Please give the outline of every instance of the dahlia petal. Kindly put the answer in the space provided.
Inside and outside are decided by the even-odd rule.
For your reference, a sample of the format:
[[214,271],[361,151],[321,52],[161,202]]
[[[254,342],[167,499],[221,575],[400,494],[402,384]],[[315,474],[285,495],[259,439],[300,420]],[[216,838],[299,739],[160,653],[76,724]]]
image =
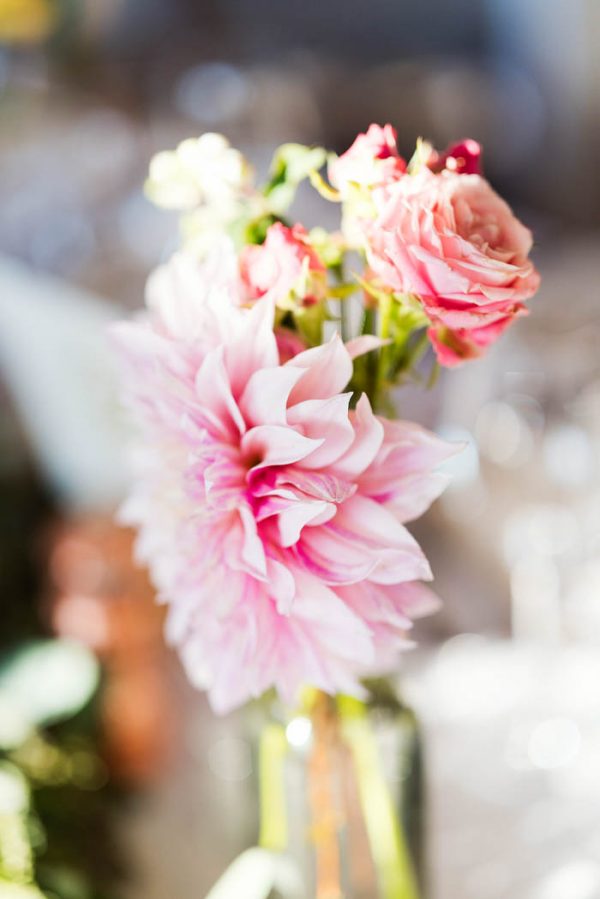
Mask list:
[[402,488],[390,493],[386,504],[393,509],[394,514],[401,523],[410,522],[421,516],[444,491],[450,482],[450,475],[440,472],[434,472],[414,476],[403,481]]
[[378,564],[378,557],[358,541],[351,540],[332,529],[332,521],[317,530],[309,528],[304,529],[300,539],[293,549],[299,562],[315,579],[330,585],[349,584],[364,580],[370,576]]
[[391,339],[385,339],[372,335],[366,334],[346,341],[345,346],[351,358],[354,359],[374,350],[391,343]]
[[360,477],[360,491],[382,503],[399,496],[406,482],[419,473],[426,477],[431,470],[462,449],[462,445],[445,441],[420,426],[407,422],[382,420],[384,431],[384,441],[372,465]]
[[356,485],[327,472],[321,472],[310,470],[290,467],[277,472],[271,480],[255,490],[255,495],[260,496],[267,495],[275,490],[294,488],[307,496],[333,503],[341,503],[356,492]]
[[[169,604],[166,620],[165,633],[167,641],[170,645],[179,645],[184,641],[200,616],[203,604],[213,598],[222,588],[222,582],[217,570],[206,572],[202,587],[193,591],[183,591],[178,594],[178,602]],[[236,571],[232,576],[232,590],[236,589],[240,575]]]
[[335,520],[327,526],[336,533],[340,539],[356,547],[365,546],[377,561],[368,578],[378,583],[395,583],[418,579],[428,580],[432,577],[429,565],[420,547],[414,538],[389,510],[372,500],[359,494],[356,494],[341,507]]
[[367,396],[363,394],[360,398],[351,416],[355,434],[353,443],[348,449],[335,463],[335,471],[344,477],[353,478],[363,473],[373,461],[382,444],[384,433],[383,425],[373,413]]
[[395,595],[397,590],[397,599],[403,611],[413,619],[416,619],[431,615],[438,611],[441,605],[441,601],[430,587],[418,581],[413,582],[400,585],[396,588],[387,588],[387,590]]
[[241,504],[238,511],[243,531],[243,541],[241,554],[241,558],[246,565],[249,573],[256,573],[259,577],[267,575],[267,564],[263,545],[258,535],[255,519],[249,507]]
[[339,508],[334,524],[336,530],[340,533],[351,535],[367,545],[372,544],[378,547],[402,547],[414,544],[414,540],[406,529],[389,510],[382,505],[367,497],[356,493]]
[[[239,299],[237,295],[237,261],[232,241],[224,241],[200,263],[192,254],[181,252],[175,253],[166,265],[159,266],[149,277],[146,289],[146,304],[164,332],[176,340],[185,342],[206,341],[207,332],[214,331],[213,336],[219,340],[228,334],[227,327],[233,323]],[[218,315],[213,315],[212,302],[218,305]]]
[[[256,529],[256,524],[250,511],[244,504],[240,504],[239,509],[229,512],[226,518],[221,519],[222,528],[215,531],[216,523],[212,522],[208,529],[215,530],[214,536],[219,536],[219,547],[213,553],[213,562],[216,566],[248,574],[262,581],[266,576],[266,559],[263,546]],[[199,552],[205,559],[210,555],[207,551],[208,547],[204,542],[199,542],[200,548]],[[207,542],[211,540],[211,535],[207,533],[202,535]]]
[[274,305],[266,300],[257,301],[249,311],[245,311],[244,327],[225,344],[225,363],[234,397],[240,397],[251,375],[260,368],[271,368],[277,366],[279,361],[276,339],[273,331]]
[[[245,470],[234,456],[225,452],[230,447],[224,447],[222,453],[213,461],[207,461],[200,456],[197,467],[192,464],[188,469],[188,478],[187,483],[188,491],[195,500],[206,500],[211,509],[217,508],[227,510],[236,507],[239,501],[239,494],[244,481]],[[232,496],[237,500],[232,503]]]
[[336,511],[336,505],[315,500],[308,502],[298,502],[290,503],[287,508],[281,511],[278,517],[278,524],[282,547],[290,547],[297,543],[304,527],[316,520],[321,524],[333,517]]
[[306,400],[321,399],[329,398],[339,393],[346,387],[352,375],[352,361],[339,335],[335,334],[328,343],[311,348],[297,355],[285,365],[306,369],[305,373],[293,389],[290,396],[290,405]]
[[276,638],[271,640],[269,656],[262,655],[262,667],[270,683],[276,683],[278,691],[284,702],[291,706],[296,705],[302,688],[307,682],[321,689],[332,690],[333,682],[327,671],[327,663],[319,645],[313,638],[309,629],[294,615],[282,616],[272,607],[269,620],[264,615],[265,623],[264,630],[270,629]]
[[260,523],[272,517],[277,516],[288,509],[292,505],[297,503],[298,499],[293,491],[278,491],[264,497],[260,502],[256,504],[255,513],[256,520]]
[[372,654],[372,649],[368,627],[341,599],[336,593],[325,585],[317,582],[305,572],[297,571],[295,575],[297,594],[294,609],[294,618],[313,623],[318,630],[318,643],[331,646],[337,656],[344,658],[359,658],[369,659]]
[[195,384],[197,396],[201,403],[201,414],[211,423],[217,434],[221,434],[228,439],[233,439],[246,431],[246,425],[232,393],[227,372],[223,361],[224,349],[220,347],[207,354],[196,377]]
[[297,462],[306,457],[323,443],[323,439],[314,439],[306,437],[289,427],[274,425],[259,425],[246,432],[241,441],[241,446],[244,457],[252,459],[256,458],[261,460],[252,466],[251,475],[269,466],[276,466],[285,465]]
[[433,575],[428,561],[418,544],[413,538],[402,548],[387,549],[380,551],[377,566],[369,577],[373,582],[383,585],[392,585],[415,580],[432,580]]
[[317,469],[327,467],[337,460],[348,449],[354,438],[354,430],[348,416],[348,408],[351,394],[347,393],[322,400],[305,400],[288,409],[287,418],[288,424],[299,429],[305,436],[322,441],[321,445],[302,460],[302,468]]
[[303,374],[303,370],[285,366],[278,366],[269,368],[260,369],[251,375],[240,399],[239,406],[249,427],[266,424],[286,425],[286,408],[290,392]]
[[291,490],[285,490],[281,489],[264,497],[257,505],[254,512],[257,522],[263,522],[270,518],[277,517],[277,524],[279,532],[279,545],[287,547],[297,542],[300,533],[305,524],[317,525],[329,520],[336,514],[336,504],[329,502],[315,499],[300,495]]
[[267,574],[270,593],[274,598],[276,602],[277,611],[282,615],[289,615],[292,609],[293,603],[296,593],[296,583],[293,575],[285,564],[273,558],[267,558]]
[[[258,695],[254,683],[257,677],[257,671],[252,669],[253,656],[241,640],[229,646],[224,646],[218,657],[213,657],[212,661],[211,680],[208,690],[209,699],[212,707],[217,714],[227,714],[251,697]],[[244,674],[250,670],[250,676]]]
[[368,581],[364,581],[356,584],[339,587],[336,591],[351,609],[370,624],[386,624],[398,629],[409,630],[412,626],[412,622],[400,598],[404,589],[410,587],[411,583],[398,585],[393,589]]
[[133,370],[137,368],[139,373],[141,369],[156,376],[162,369],[183,377],[189,374],[189,367],[186,358],[181,353],[177,352],[170,341],[150,328],[147,322],[139,320],[114,323],[108,328],[123,361]]

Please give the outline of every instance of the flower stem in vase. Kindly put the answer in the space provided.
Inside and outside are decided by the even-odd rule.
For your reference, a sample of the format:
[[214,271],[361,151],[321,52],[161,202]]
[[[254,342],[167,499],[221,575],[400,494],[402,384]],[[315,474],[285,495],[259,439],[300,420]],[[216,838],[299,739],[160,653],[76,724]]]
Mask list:
[[365,705],[358,700],[348,697],[338,697],[344,738],[351,750],[354,762],[356,778],[367,832],[380,887],[382,899],[419,899],[419,888],[402,821],[395,809],[392,797],[384,776],[377,746]]
[[[368,706],[358,700],[343,696],[333,698],[317,690],[306,690],[299,712],[286,723],[272,720],[264,726],[261,735],[259,764],[261,808],[260,846],[294,862],[304,884],[307,899],[420,899],[405,817],[398,812],[385,772],[385,764]],[[299,739],[298,725],[305,728],[306,739]]]

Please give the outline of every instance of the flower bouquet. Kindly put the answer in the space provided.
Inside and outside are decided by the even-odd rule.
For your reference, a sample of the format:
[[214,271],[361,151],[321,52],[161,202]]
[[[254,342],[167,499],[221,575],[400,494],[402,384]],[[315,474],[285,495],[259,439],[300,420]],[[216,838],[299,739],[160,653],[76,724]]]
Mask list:
[[[182,248],[149,278],[144,315],[114,328],[123,363],[124,397],[138,425],[132,490],[120,516],[138,530],[137,554],[149,569],[161,601],[167,605],[166,631],[194,685],[207,692],[214,711],[224,714],[244,703],[265,710],[257,731],[261,847],[238,860],[211,896],[283,896],[415,898],[421,895],[415,827],[418,822],[418,741],[413,719],[384,678],[396,671],[400,654],[410,646],[413,620],[436,609],[428,560],[405,525],[422,514],[445,486],[447,475],[435,470],[458,449],[415,423],[394,419],[393,390],[410,379],[432,384],[439,366],[452,367],[479,356],[525,308],[540,279],[529,258],[532,236],[482,176],[480,145],[469,139],[441,153],[422,140],[408,163],[399,155],[394,128],[373,125],[341,156],[291,143],[276,150],[267,183],[257,187],[250,164],[221,135],[207,134],[153,158],[146,192],[157,204],[181,212]],[[306,229],[288,214],[299,184],[307,179],[324,198],[341,205],[341,230]]]

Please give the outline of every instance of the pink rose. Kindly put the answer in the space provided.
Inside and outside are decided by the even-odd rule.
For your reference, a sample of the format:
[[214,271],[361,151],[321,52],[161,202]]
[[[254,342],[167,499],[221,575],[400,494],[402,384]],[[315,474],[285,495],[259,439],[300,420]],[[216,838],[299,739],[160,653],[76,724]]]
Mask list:
[[437,175],[426,168],[415,175],[405,177],[387,191],[378,216],[369,233],[369,261],[376,274],[395,292],[415,294],[422,303],[432,323],[430,335],[440,362],[451,366],[477,355],[505,329],[514,317],[525,312],[523,302],[535,293],[539,285],[539,275],[528,257],[532,244],[532,233],[516,219],[509,207],[481,176],[446,170]]
[[366,133],[359,134],[349,149],[329,165],[328,173],[331,184],[343,195],[352,184],[367,188],[395,181],[406,172],[406,161],[399,156],[396,143],[397,132],[389,123],[382,127],[372,123]]
[[297,303],[307,306],[317,302],[324,296],[326,284],[326,269],[309,242],[306,230],[300,224],[290,228],[278,222],[269,227],[265,241],[262,245],[244,246],[240,258],[240,270],[243,289],[251,301],[266,297],[274,300],[277,305],[287,308]]

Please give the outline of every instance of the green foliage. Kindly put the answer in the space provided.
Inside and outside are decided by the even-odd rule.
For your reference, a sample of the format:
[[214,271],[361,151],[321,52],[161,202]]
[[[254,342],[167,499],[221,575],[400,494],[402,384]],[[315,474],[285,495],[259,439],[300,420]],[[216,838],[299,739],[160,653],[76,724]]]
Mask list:
[[310,346],[319,345],[322,341],[323,326],[324,322],[330,318],[326,305],[323,303],[319,303],[312,306],[298,308],[293,313],[294,322],[297,330]]
[[341,198],[339,192],[333,188],[331,186],[316,169],[312,169],[309,173],[308,176],[312,185],[324,199],[334,202],[340,202]]
[[417,299],[407,294],[395,294],[381,289],[379,285],[355,275],[355,279],[372,301],[365,309],[361,333],[378,335],[382,342],[381,347],[355,360],[354,366],[353,389],[366,392],[373,407],[379,411],[391,411],[388,396],[389,391],[410,376],[416,377],[416,369],[429,345],[427,330],[429,321]]
[[270,178],[263,191],[268,198],[270,209],[277,214],[284,214],[295,198],[296,191],[300,183],[323,166],[327,158],[327,152],[322,147],[309,147],[295,143],[282,144],[276,151],[271,164]]
[[407,170],[410,175],[415,175],[426,165],[430,159],[434,149],[430,143],[421,138],[418,137],[415,150],[408,164]]
[[243,232],[243,237],[242,244],[263,244],[269,227],[281,219],[273,214],[268,214],[247,222],[242,222]]
[[37,640],[14,648],[0,659],[0,897],[9,899],[114,899],[114,881],[120,870],[108,823],[110,797],[105,766],[97,751],[96,700],[99,683],[99,670],[95,658],[81,646],[63,640]]

